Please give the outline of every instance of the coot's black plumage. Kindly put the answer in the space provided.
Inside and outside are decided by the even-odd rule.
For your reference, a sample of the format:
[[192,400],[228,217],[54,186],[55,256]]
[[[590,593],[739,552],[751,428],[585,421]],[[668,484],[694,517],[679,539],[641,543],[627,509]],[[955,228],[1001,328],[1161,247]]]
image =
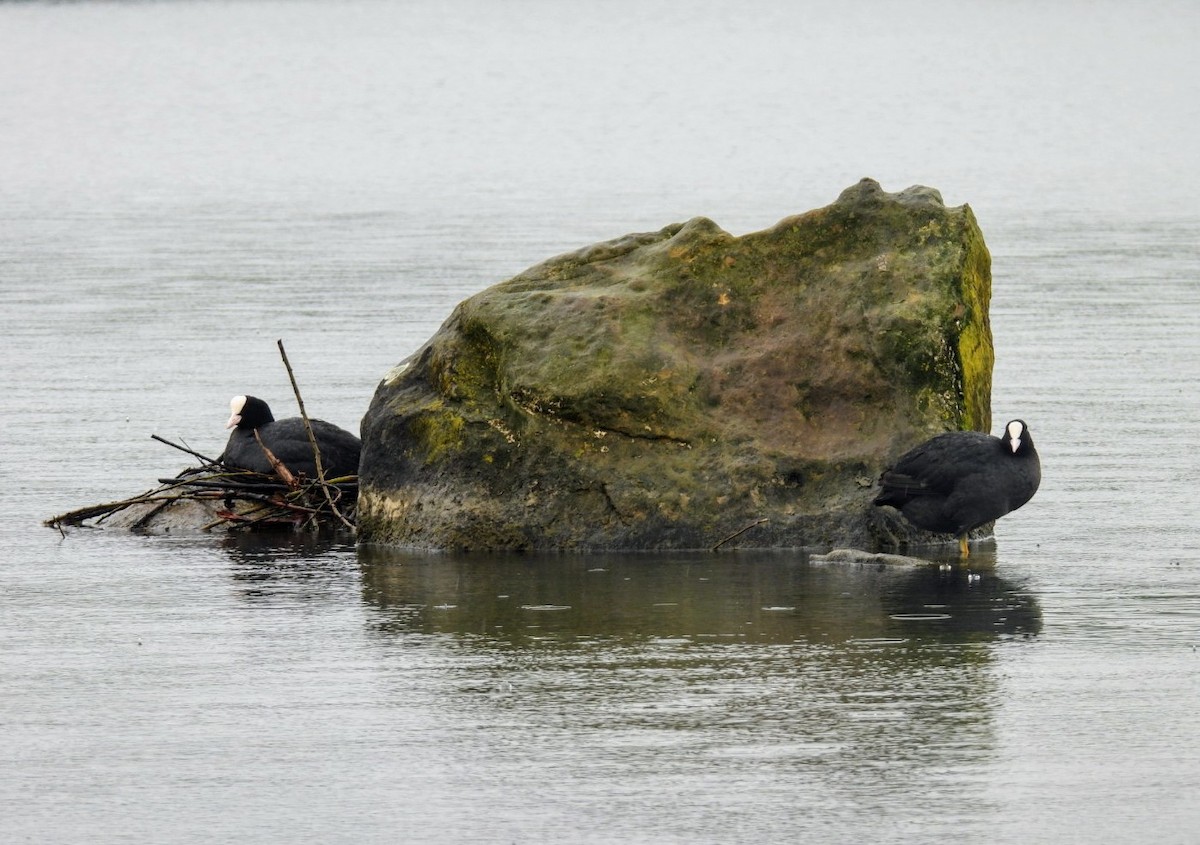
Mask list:
[[1007,423],[1003,439],[976,432],[955,432],[938,435],[906,453],[880,477],[881,492],[874,500],[875,505],[896,507],[912,525],[932,532],[952,534],[959,537],[961,556],[968,556],[967,535],[972,529],[1010,513],[1029,501],[1040,485],[1040,460],[1027,427],[1021,419]]
[[[273,470],[254,434],[256,428],[263,443],[292,473],[302,473],[311,478],[316,478],[317,474],[313,451],[301,417],[276,420],[266,402],[254,396],[237,396],[230,401],[231,416],[226,427],[234,429],[219,460],[227,466],[271,475]],[[361,449],[360,439],[331,423],[310,418],[309,422],[320,451],[325,478],[330,479],[357,474]]]

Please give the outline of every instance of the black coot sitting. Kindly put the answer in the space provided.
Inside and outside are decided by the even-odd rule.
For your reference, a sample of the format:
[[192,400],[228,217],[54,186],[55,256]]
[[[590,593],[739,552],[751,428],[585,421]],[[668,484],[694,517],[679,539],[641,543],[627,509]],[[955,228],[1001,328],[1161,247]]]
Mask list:
[[[274,472],[254,434],[256,428],[263,444],[293,473],[302,473],[311,478],[317,477],[314,455],[302,418],[296,417],[276,421],[266,402],[254,396],[237,396],[230,401],[231,415],[226,428],[234,428],[219,461],[227,466],[267,474]],[[320,451],[325,478],[330,479],[357,474],[361,449],[360,439],[331,423],[309,418]]]
[[1029,501],[1039,487],[1041,475],[1039,457],[1026,425],[1021,419],[1007,423],[1003,439],[976,432],[955,432],[938,435],[904,454],[894,466],[884,471],[878,481],[883,491],[874,499],[874,505],[893,505],[913,525],[932,532],[952,534],[959,538],[961,556],[968,557],[967,535],[970,530],[1010,513]]

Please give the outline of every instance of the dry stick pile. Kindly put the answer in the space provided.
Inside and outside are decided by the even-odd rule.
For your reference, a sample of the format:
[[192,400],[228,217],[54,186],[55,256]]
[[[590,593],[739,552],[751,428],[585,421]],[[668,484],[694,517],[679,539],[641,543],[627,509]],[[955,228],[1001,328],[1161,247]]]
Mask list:
[[152,439],[191,455],[201,461],[199,466],[187,468],[173,478],[158,479],[160,486],[128,499],[81,508],[47,519],[45,524],[63,531],[65,527],[100,527],[106,519],[131,507],[149,506],[129,528],[134,531],[145,529],[163,511],[182,502],[199,502],[209,507],[217,518],[199,528],[206,531],[223,526],[232,531],[286,526],[298,530],[325,528],[354,529],[354,514],[357,495],[357,475],[328,479],[325,475],[320,455],[302,399],[282,342],[278,344],[313,449],[318,478],[310,479],[294,474],[256,437],[274,471],[271,475],[228,467],[187,447],[152,434]]

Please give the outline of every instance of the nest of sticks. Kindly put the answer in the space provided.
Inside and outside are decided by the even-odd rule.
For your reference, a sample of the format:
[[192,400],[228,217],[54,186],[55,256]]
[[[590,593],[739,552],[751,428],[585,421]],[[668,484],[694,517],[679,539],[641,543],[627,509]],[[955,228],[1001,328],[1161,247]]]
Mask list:
[[80,508],[46,519],[45,525],[63,530],[68,527],[121,527],[135,532],[153,530],[159,522],[179,524],[180,518],[168,519],[168,515],[181,513],[186,505],[194,505],[185,512],[207,520],[189,526],[202,531],[224,530],[243,531],[282,529],[296,531],[330,529],[354,531],[358,483],[357,476],[315,480],[293,473],[276,459],[271,461],[276,471],[271,475],[227,467],[186,447],[152,434],[154,439],[200,458],[200,465],[186,468],[173,478],[158,478],[159,486],[127,499]]
[[315,480],[291,471],[261,441],[257,440],[274,471],[270,475],[227,466],[184,445],[151,434],[152,439],[186,453],[199,461],[199,465],[188,467],[173,478],[158,478],[159,486],[123,500],[80,508],[47,519],[44,524],[65,533],[67,527],[119,527],[135,531],[170,530],[173,525],[195,530],[251,531],[268,529],[297,531],[330,529],[354,531],[359,477],[325,478],[320,455],[283,343],[276,342],[286,367],[314,453],[318,476]]

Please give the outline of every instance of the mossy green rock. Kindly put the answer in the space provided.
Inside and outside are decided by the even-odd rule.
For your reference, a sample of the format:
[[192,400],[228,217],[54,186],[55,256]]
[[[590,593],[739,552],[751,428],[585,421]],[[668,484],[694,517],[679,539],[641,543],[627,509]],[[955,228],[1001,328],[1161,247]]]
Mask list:
[[992,344],[989,322],[990,257],[970,207],[946,208],[936,190],[917,186],[892,195],[865,179],[827,207],[783,220],[771,229],[735,238],[704,218],[595,245],[545,262],[460,304],[433,338],[381,382],[362,425],[359,525],[362,540],[419,547],[485,549],[603,549],[810,546],[874,544],[880,528],[870,489],[880,470],[902,451],[941,430],[989,429]]

